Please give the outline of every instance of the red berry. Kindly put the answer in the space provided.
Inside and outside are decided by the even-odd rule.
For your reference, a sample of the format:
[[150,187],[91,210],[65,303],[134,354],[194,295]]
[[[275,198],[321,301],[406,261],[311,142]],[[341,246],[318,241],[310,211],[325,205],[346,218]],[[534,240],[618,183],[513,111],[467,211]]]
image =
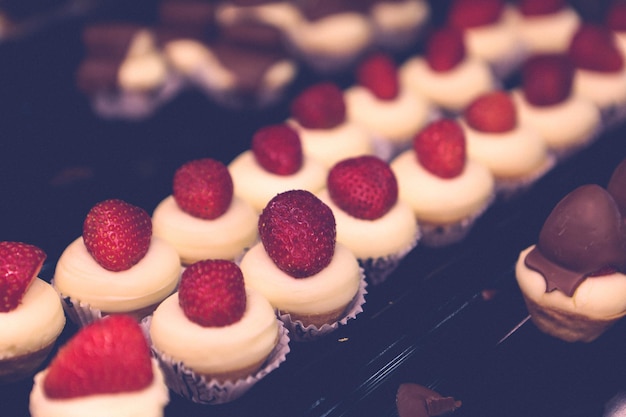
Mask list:
[[431,34],[426,45],[425,58],[430,67],[437,72],[443,72],[448,71],[454,68],[465,59],[466,53],[464,40],[462,32],[458,29],[448,26],[437,29]]
[[46,257],[44,251],[35,246],[20,242],[2,241],[0,244],[0,312],[8,312],[14,310],[21,302],[26,291],[39,272]]
[[195,217],[208,220],[217,218],[226,212],[232,202],[233,194],[233,181],[227,167],[222,162],[209,158],[204,158],[191,161],[184,164],[175,172],[173,180],[173,195],[176,202],[183,211]]
[[340,161],[331,170],[328,176],[327,187],[331,198],[335,204],[344,211],[353,216],[360,219],[373,220],[381,217],[389,211],[397,201],[398,195],[398,187],[396,177],[386,162],[374,156],[361,156]]
[[617,44],[613,33],[607,27],[592,23],[583,23],[574,34],[570,43],[569,50],[569,55],[576,67],[593,71],[606,72],[616,72],[622,70],[623,66],[623,59]]
[[336,235],[336,228],[335,219],[331,209],[309,191],[301,190],[291,190],[279,194],[271,200],[260,215],[258,225],[261,241],[268,255],[280,269],[295,278],[303,278],[316,274],[329,264],[334,254]]
[[463,29],[487,25],[498,21],[504,9],[504,4],[503,0],[453,0],[450,5],[447,18],[450,25],[457,28]]
[[252,140],[252,151],[257,162],[266,170],[274,174],[281,175],[290,175],[296,173],[302,167],[303,159],[303,151],[299,135],[295,130],[286,124],[277,124],[263,127],[256,131]]
[[430,124],[417,134],[414,140],[414,148],[419,162],[425,169],[433,174],[442,178],[452,178],[458,176],[464,169],[466,158],[466,145],[464,133],[458,122],[452,119],[443,118],[435,121]]
[[94,395],[123,393],[141,390],[149,386],[153,379],[153,372],[150,349],[139,325],[133,318],[127,315],[111,315],[91,323],[82,328],[60,349],[48,368],[43,385],[46,396],[53,399],[66,399]]
[[518,8],[523,15],[528,16],[538,16],[550,14],[557,12],[566,6],[566,0],[518,0]]
[[390,55],[381,52],[377,52],[370,55],[359,65],[356,71],[356,79],[357,83],[368,89],[378,98],[382,100],[391,100],[397,97],[399,90],[399,84],[396,64]]
[[203,260],[195,263],[186,268],[183,273],[178,291],[179,297],[179,303],[187,318],[191,321],[204,327],[223,327],[239,321],[245,312],[246,306],[246,294],[243,276],[241,270],[234,262],[226,260]]
[[301,125],[306,128],[315,129],[329,129],[337,126],[344,122],[346,115],[346,109],[342,91],[337,85],[331,82],[320,82],[303,90],[291,103],[291,113],[294,119]]
[[626,31],[626,2],[622,0],[613,0],[609,6],[605,17],[605,21],[608,28],[614,31],[618,32],[622,32]]
[[149,249],[152,233],[152,222],[149,214],[143,209],[118,199],[110,199],[98,203],[89,211],[83,224],[83,240],[88,252],[105,269],[118,272],[129,269],[143,258]]
[[507,92],[501,90],[497,90],[480,95],[468,105],[464,111],[464,116],[465,120],[470,127],[481,132],[496,133],[511,131],[517,125],[517,112],[513,100]]
[[527,59],[523,65],[521,73],[521,80],[522,90],[526,101],[536,106],[548,106],[560,103],[570,96],[572,88],[574,75],[574,68],[572,63],[566,54],[543,54],[533,56]]

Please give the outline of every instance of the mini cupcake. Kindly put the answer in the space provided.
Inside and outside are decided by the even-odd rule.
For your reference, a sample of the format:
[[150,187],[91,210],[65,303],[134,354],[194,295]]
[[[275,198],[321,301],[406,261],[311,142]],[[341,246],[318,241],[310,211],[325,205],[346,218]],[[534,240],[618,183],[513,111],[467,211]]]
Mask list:
[[247,392],[253,385],[283,362],[289,350],[287,333],[266,298],[252,289],[245,287],[242,272],[235,263],[225,260],[204,260],[191,265],[184,271],[178,292],[166,299],[144,323],[148,326],[152,346],[165,372],[168,386],[180,395],[196,402],[214,404],[232,401]]
[[318,160],[303,154],[302,145],[298,133],[287,124],[282,123],[262,127],[255,132],[252,139],[251,148],[237,156],[228,166],[234,185],[234,193],[249,203],[259,213],[276,194],[292,189],[304,189],[314,193],[324,188],[328,169]]
[[3,333],[0,342],[0,383],[10,382],[31,376],[46,359],[64,328],[66,322],[61,303],[57,294],[49,283],[37,277],[47,255],[38,247],[24,243],[4,241],[0,243],[0,327]]
[[489,169],[477,161],[466,158],[466,141],[463,130],[456,120],[449,118],[443,118],[431,123],[415,136],[413,149],[406,151],[391,161],[391,167],[398,181],[400,199],[406,201],[412,208],[422,234],[420,244],[436,247],[449,245],[461,241],[469,232],[475,221],[491,205],[495,196],[494,179]]
[[336,242],[336,226],[332,210],[314,195],[306,190],[292,190],[279,194],[270,201],[259,217],[259,234],[262,241],[250,249],[243,257],[240,264],[247,286],[258,291],[268,299],[290,331],[292,340],[313,340],[334,330],[361,312],[365,293],[365,282],[363,273],[354,254],[345,246]]
[[369,19],[373,27],[373,46],[393,52],[400,52],[407,51],[414,47],[419,41],[428,25],[431,14],[431,8],[429,2],[424,0],[367,0],[370,4],[368,11]]
[[52,283],[63,300],[63,307],[70,318],[80,326],[112,313],[125,313],[140,319],[151,313],[158,304],[175,290],[181,273],[180,259],[174,247],[152,233],[152,224],[149,214],[141,208],[118,199],[109,199],[101,202],[92,207],[84,220],[82,236],[73,241],[62,253],[57,263]]
[[554,158],[548,150],[547,144],[538,131],[530,126],[518,121],[517,109],[513,100],[508,92],[503,90],[497,90],[478,97],[467,107],[459,121],[464,131],[467,142],[467,151],[468,157],[481,163],[491,171],[495,180],[496,193],[500,196],[507,197],[514,195],[526,189],[546,173],[554,164]]
[[236,259],[257,240],[257,232],[256,228],[257,214],[250,204],[241,198],[234,195],[232,178],[226,166],[219,161],[209,158],[203,158],[187,162],[177,169],[173,178],[173,193],[160,202],[155,209],[152,216],[154,235],[166,241],[176,249],[183,265],[188,265],[203,259]]
[[626,313],[626,229],[615,201],[605,189],[597,185],[582,185],[567,195],[555,206],[542,227],[537,244],[524,249],[520,254],[516,266],[516,278],[533,322],[542,331],[550,335],[569,342],[591,342],[597,338]]
[[387,163],[375,156],[363,156],[344,160],[335,165],[328,175],[327,187],[317,195],[333,212],[336,221],[337,235],[337,242],[346,246],[355,254],[369,282],[376,285],[382,283],[397,267],[400,262],[416,245],[419,239],[419,230],[411,208],[405,201],[398,199],[398,184],[393,172]]
[[162,417],[169,400],[169,393],[161,370],[156,359],[152,358],[149,346],[139,325],[134,318],[126,315],[112,315],[82,328],[60,349],[47,368],[36,375],[29,399],[29,409],[31,417],[49,417],[58,416],[73,417],[86,416],[101,417],[114,415],[118,417],[130,417],[140,415],[144,417]]
[[393,157],[411,146],[413,136],[432,119],[437,116],[435,110],[429,101],[400,84],[396,64],[391,55],[381,52],[374,52],[361,61],[355,72],[356,83],[344,91],[344,96],[348,119],[363,127],[370,135],[373,141],[374,153],[384,160],[388,161]]
[[290,102],[290,117],[287,121],[298,133],[302,142],[304,154],[316,159],[329,168],[342,159],[367,154],[374,154],[373,146],[371,137],[364,128],[347,118],[346,103],[342,92],[338,85],[332,82],[323,81],[306,88]]

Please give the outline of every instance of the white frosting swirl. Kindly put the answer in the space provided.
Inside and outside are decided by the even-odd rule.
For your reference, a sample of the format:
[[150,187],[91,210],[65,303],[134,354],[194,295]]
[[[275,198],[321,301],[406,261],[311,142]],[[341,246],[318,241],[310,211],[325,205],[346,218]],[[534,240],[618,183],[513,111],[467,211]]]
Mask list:
[[626,71],[608,72],[600,72],[581,69],[577,69],[574,78],[573,91],[590,100],[597,105],[603,110],[618,105],[624,105],[626,102]]
[[514,23],[519,36],[527,51],[531,53],[558,53],[567,51],[572,37],[580,23],[580,17],[576,11],[571,7],[567,6],[555,12],[543,15],[525,16],[516,8],[512,7],[507,8],[507,12]]
[[522,45],[515,25],[513,21],[507,13],[503,13],[501,17],[498,21],[489,24],[467,28],[464,31],[464,38],[468,54],[479,59],[495,64],[503,60],[507,60],[511,59],[520,53]]

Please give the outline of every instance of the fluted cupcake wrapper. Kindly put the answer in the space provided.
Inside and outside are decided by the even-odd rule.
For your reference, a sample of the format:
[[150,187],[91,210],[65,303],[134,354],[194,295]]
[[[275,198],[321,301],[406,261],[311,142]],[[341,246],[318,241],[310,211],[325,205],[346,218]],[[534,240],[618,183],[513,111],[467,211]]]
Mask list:
[[[290,339],[288,330],[281,321],[277,319],[279,326],[279,333],[278,342],[258,371],[248,377],[234,381],[221,382],[215,379],[208,379],[185,366],[183,362],[175,360],[166,354],[160,352],[150,343],[153,356],[158,360],[165,377],[166,383],[170,389],[179,395],[196,403],[214,405],[227,403],[236,400],[245,394],[258,382],[282,364],[290,350],[289,343]],[[145,336],[150,342],[149,330],[152,316],[147,316],[140,322]]]
[[358,259],[360,265],[363,268],[366,280],[373,285],[378,285],[384,282],[395,270],[406,255],[416,247],[421,237],[421,232],[418,227],[417,232],[412,242],[406,247],[397,253],[385,256],[374,258]]

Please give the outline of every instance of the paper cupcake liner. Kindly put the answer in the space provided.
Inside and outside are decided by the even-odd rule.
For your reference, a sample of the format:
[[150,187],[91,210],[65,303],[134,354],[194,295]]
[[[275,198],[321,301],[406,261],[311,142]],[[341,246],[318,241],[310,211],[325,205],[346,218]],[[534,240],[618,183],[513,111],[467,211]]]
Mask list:
[[367,281],[373,285],[378,285],[384,282],[395,270],[407,254],[417,246],[418,242],[421,237],[421,233],[419,229],[411,243],[400,251],[395,254],[374,258],[359,259],[359,263],[364,271],[364,274]]
[[[165,377],[166,383],[170,389],[179,395],[196,403],[215,405],[227,403],[236,400],[245,394],[258,382],[282,364],[290,351],[289,340],[289,331],[280,320],[277,320],[279,324],[279,338],[277,344],[271,352],[259,370],[246,378],[233,381],[220,382],[214,379],[207,379],[203,376],[197,374],[180,361],[176,361],[167,355],[158,351],[153,345],[151,348],[153,356],[158,360]],[[150,341],[149,330],[152,317],[148,316],[142,320],[141,325],[147,340]]]
[[601,122],[585,139],[573,146],[564,147],[561,149],[550,149],[551,154],[554,156],[556,164],[560,163],[566,160],[576,154],[582,151],[597,141],[603,133],[605,129]]
[[289,313],[281,312],[277,313],[279,318],[284,324],[289,331],[291,340],[297,342],[307,342],[316,340],[338,329],[340,325],[344,325],[350,320],[356,318],[357,315],[363,311],[363,306],[365,303],[365,296],[367,293],[367,284],[364,272],[360,267],[361,278],[359,288],[356,295],[346,308],[341,318],[337,321],[333,323],[325,324],[319,327],[312,325],[305,326],[300,320],[293,320]]

